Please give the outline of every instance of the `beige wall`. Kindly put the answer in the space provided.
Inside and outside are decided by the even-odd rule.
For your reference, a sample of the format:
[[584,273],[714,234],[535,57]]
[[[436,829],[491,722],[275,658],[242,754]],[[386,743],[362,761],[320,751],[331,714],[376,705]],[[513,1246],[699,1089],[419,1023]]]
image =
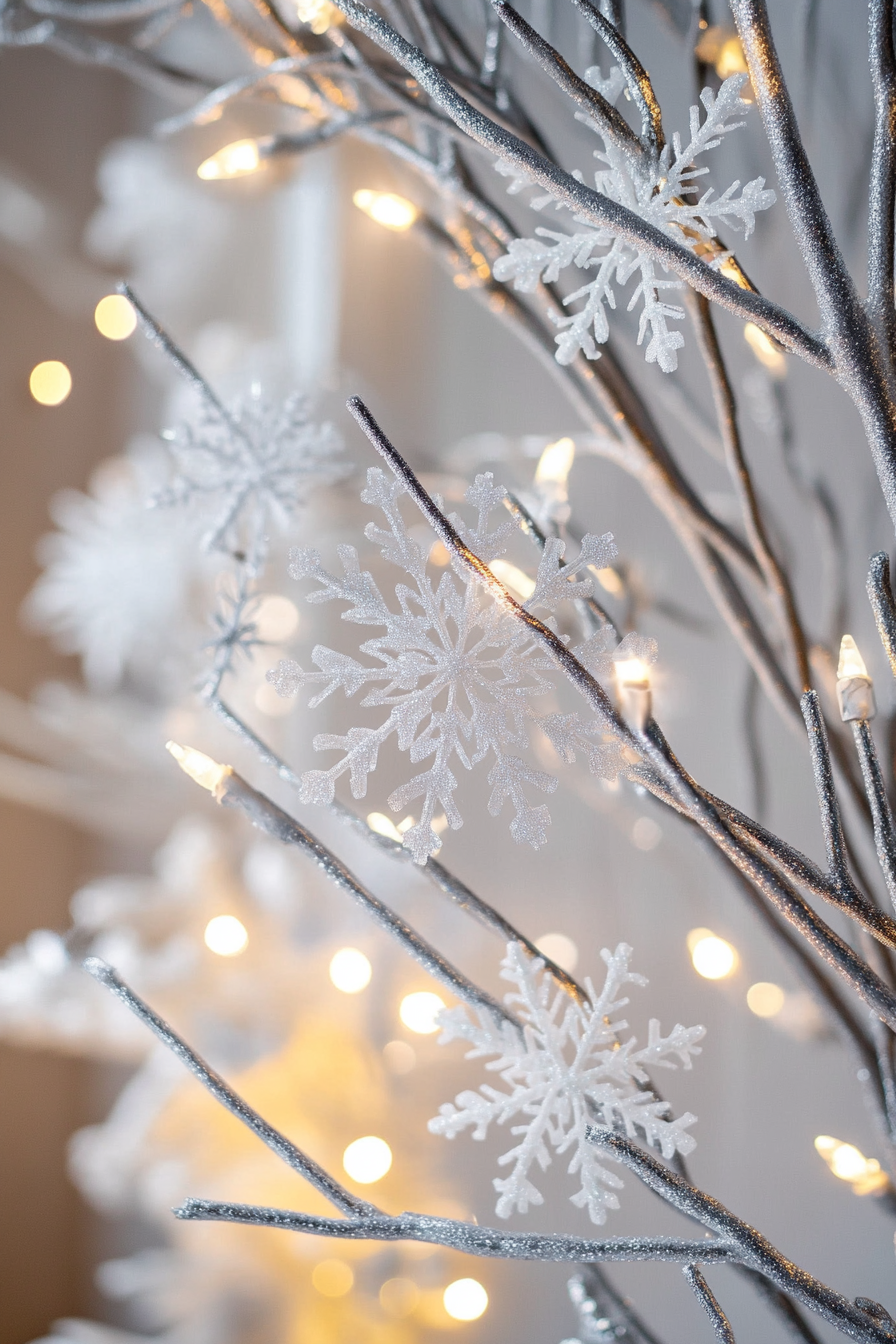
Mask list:
[[[88,310],[79,318],[60,315],[0,259],[0,629],[0,686],[23,696],[42,679],[67,671],[43,642],[17,627],[17,610],[35,575],[34,544],[47,527],[47,496],[64,485],[83,486],[92,464],[119,447],[118,403],[124,355],[95,334]],[[86,1262],[91,1241],[86,1212],[65,1177],[65,1143],[72,1129],[89,1118],[86,1068],[81,1062],[0,1046],[0,1344],[24,1344],[43,1333],[54,1318],[85,1310],[90,1289]],[[0,55],[0,162],[26,176],[39,189],[56,197],[68,212],[74,242],[94,202],[93,176],[97,152],[123,126],[127,91],[117,77],[75,67],[40,51],[11,51]],[[91,867],[90,842],[64,823],[0,801],[0,949],[21,938],[34,926],[65,927],[68,896]],[[69,363],[75,384],[68,402],[57,409],[39,408],[27,395],[28,372],[38,360],[56,357]]]

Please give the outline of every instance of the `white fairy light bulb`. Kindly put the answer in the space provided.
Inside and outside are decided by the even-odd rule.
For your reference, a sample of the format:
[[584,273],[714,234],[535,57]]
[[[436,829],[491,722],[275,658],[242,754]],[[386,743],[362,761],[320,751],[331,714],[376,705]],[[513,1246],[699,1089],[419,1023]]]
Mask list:
[[247,930],[239,919],[231,915],[221,915],[213,918],[208,922],[204,932],[204,941],[209,950],[222,957],[232,957],[241,954],[248,945],[249,939]]
[[876,712],[876,706],[872,682],[863,659],[852,636],[844,633],[840,647],[836,686],[841,715],[844,722],[862,721],[873,718]]
[[421,1035],[432,1034],[439,1030],[438,1015],[446,1006],[440,996],[430,991],[417,991],[407,995],[402,999],[399,1010],[400,1021],[410,1030]]
[[412,202],[397,194],[366,189],[359,189],[352,195],[355,206],[380,225],[393,231],[404,232],[415,223],[419,213],[416,206]]
[[349,1144],[343,1153],[343,1167],[350,1178],[360,1184],[373,1184],[385,1176],[392,1166],[392,1153],[388,1144],[382,1139],[376,1136],[364,1136]]
[[850,1184],[854,1193],[859,1195],[878,1194],[890,1186],[889,1179],[876,1159],[868,1159],[854,1146],[827,1135],[818,1135],[814,1142],[814,1146],[834,1176]]
[[694,969],[704,978],[714,980],[726,978],[736,969],[739,960],[735,947],[706,928],[693,929],[688,935],[687,943]]
[[251,174],[265,167],[266,163],[263,152],[266,147],[266,141],[248,138],[229,143],[202,162],[197,169],[197,176],[204,180],[215,180],[230,179]]
[[370,961],[359,949],[347,947],[339,950],[330,961],[329,975],[334,987],[346,994],[356,994],[366,988],[372,978],[372,969]]
[[548,445],[541,454],[535,473],[535,485],[556,484],[565,485],[575,457],[575,443],[571,438],[565,437]]
[[627,721],[638,731],[643,730],[651,716],[652,710],[652,700],[649,667],[642,659],[636,657],[620,659],[614,663],[614,668],[622,712]]
[[167,741],[166,748],[178,763],[183,771],[199,785],[213,794],[230,771],[230,767],[217,762],[203,753],[188,746],[183,746],[173,741]]
[[488,1306],[488,1295],[482,1284],[470,1277],[452,1282],[444,1291],[443,1300],[446,1312],[452,1319],[460,1321],[472,1321],[482,1317]]

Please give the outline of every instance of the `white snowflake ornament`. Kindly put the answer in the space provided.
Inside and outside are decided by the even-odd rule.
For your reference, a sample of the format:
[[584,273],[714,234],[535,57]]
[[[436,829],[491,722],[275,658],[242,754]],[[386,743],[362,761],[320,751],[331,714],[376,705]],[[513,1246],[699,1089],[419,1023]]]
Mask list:
[[[741,118],[748,106],[739,95],[748,76],[738,73],[725,80],[717,94],[707,87],[700,96],[705,115],[701,124],[699,107],[691,107],[688,143],[683,146],[677,132],[660,154],[627,152],[605,135],[598,123],[582,112],[575,115],[601,137],[605,148],[594,155],[602,166],[593,176],[597,191],[626,208],[680,244],[698,253],[707,251],[721,224],[741,231],[748,238],[754,227],[756,214],[775,203],[775,195],[759,177],[741,188],[737,180],[716,198],[711,187],[700,194],[696,181],[710,170],[694,161],[720,144],[723,136],[744,124]],[[663,301],[664,292],[683,289],[683,281],[665,275],[659,262],[605,228],[599,228],[573,213],[574,233],[538,227],[535,238],[515,239],[493,268],[495,278],[530,294],[542,283],[555,284],[563,270],[574,267],[594,276],[564,299],[565,306],[584,301],[576,314],[557,320],[556,357],[560,364],[570,364],[581,352],[593,360],[610,333],[606,309],[616,308],[615,288],[638,278],[628,306],[630,310],[641,304],[638,344],[649,334],[645,357],[667,373],[677,369],[677,351],[684,343],[682,332],[669,328],[669,321],[684,319],[684,309]],[[604,81],[597,66],[586,71],[586,79],[612,102],[625,84],[617,69]],[[499,162],[496,169],[511,179],[510,192],[515,194],[532,185],[518,166]],[[569,209],[551,194],[543,194],[529,202],[533,209]],[[711,264],[722,267],[730,254],[717,247]]]
[[295,393],[280,404],[266,400],[256,384],[249,395],[220,410],[203,402],[194,419],[164,434],[177,469],[171,485],[156,497],[155,504],[184,506],[205,519],[207,550],[226,550],[256,568],[262,563],[269,533],[282,530],[305,501],[311,488],[333,482],[346,474],[348,468],[337,459],[343,445],[333,426],[311,422],[305,398]]
[[[349,697],[368,687],[362,706],[389,710],[378,727],[353,727],[345,735],[323,734],[314,739],[315,750],[338,750],[341,757],[332,767],[303,774],[303,801],[328,804],[340,777],[348,772],[354,798],[364,797],[382,745],[393,738],[414,764],[429,762],[426,769],[393,792],[388,803],[395,812],[422,798],[420,820],[403,835],[403,842],[421,865],[441,845],[431,823],[441,809],[453,829],[463,824],[453,797],[458,783],[451,766],[458,761],[466,770],[491,757],[489,812],[496,816],[508,800],[515,811],[510,831],[516,840],[539,846],[547,841],[548,807],[529,802],[526,787],[552,793],[557,780],[507,749],[528,745],[527,720],[541,728],[568,762],[581,750],[595,772],[615,779],[619,749],[604,742],[602,726],[574,715],[538,714],[532,702],[552,688],[546,674],[555,668],[534,636],[465,568],[457,564],[435,577],[428,567],[426,551],[410,534],[398,506],[405,487],[376,468],[369,470],[362,500],[384,512],[387,528],[370,523],[365,535],[379,545],[384,558],[405,570],[413,583],[396,586],[396,610],[388,603],[369,572],[362,572],[353,546],[339,547],[344,576],[329,575],[315,550],[293,550],[290,571],[294,578],[314,577],[322,586],[307,597],[312,603],[338,599],[348,604],[342,620],[383,628],[385,633],[360,645],[370,662],[363,664],[347,654],[317,645],[311,655],[318,672],[306,672],[293,660],[282,660],[267,676],[282,696],[290,696],[307,683],[323,684],[309,705],[313,707],[339,688]],[[564,542],[551,537],[541,558],[533,592],[524,606],[552,612],[563,602],[590,595],[590,582],[581,571],[604,567],[616,554],[611,535],[585,537],[575,561],[564,563]],[[501,555],[516,527],[509,519],[491,528],[488,517],[506,496],[489,474],[479,475],[465,497],[477,512],[477,523],[469,528],[454,514],[451,520],[469,547],[487,563]],[[610,630],[605,652],[616,641]]]
[[492,1182],[499,1195],[496,1210],[501,1218],[544,1201],[529,1175],[534,1163],[545,1171],[553,1156],[572,1152],[568,1172],[578,1177],[579,1190],[570,1198],[575,1205],[587,1208],[592,1223],[603,1224],[608,1211],[620,1207],[616,1192],[623,1184],[587,1138],[587,1128],[597,1120],[659,1149],[666,1160],[692,1152],[696,1142],[688,1130],[697,1118],[690,1113],[668,1120],[669,1105],[646,1090],[649,1067],[676,1068],[675,1058],[688,1070],[705,1028],[677,1026],[665,1037],[656,1018],[649,1021],[647,1045],[638,1048],[635,1037],[624,1038],[629,1025],[619,1014],[630,1001],[620,993],[626,984],[646,985],[646,979],[628,969],[633,950],[626,944],[601,952],[608,971],[599,996],[589,980],[585,983],[590,1002],[579,1002],[544,972],[544,962],[528,959],[521,944],[510,943],[500,974],[516,987],[504,1000],[523,1022],[522,1036],[507,1022],[499,1027],[485,1011],[474,1021],[463,1006],[440,1013],[441,1043],[462,1039],[472,1046],[467,1058],[494,1057],[485,1068],[499,1074],[506,1092],[484,1083],[479,1091],[463,1091],[428,1124],[431,1132],[450,1138],[471,1127],[474,1139],[485,1139],[490,1125],[519,1120],[510,1130],[520,1141],[499,1158],[499,1166],[511,1166],[510,1176]]

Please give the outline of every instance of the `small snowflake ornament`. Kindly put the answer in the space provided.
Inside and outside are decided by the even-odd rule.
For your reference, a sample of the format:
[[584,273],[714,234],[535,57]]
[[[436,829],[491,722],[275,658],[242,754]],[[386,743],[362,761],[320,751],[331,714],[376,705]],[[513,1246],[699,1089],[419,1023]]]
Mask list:
[[585,981],[589,1002],[578,1002],[546,975],[541,959],[529,960],[521,944],[510,943],[502,967],[502,976],[516,987],[504,1000],[523,1022],[522,1036],[509,1023],[499,1025],[484,1011],[475,1022],[463,1006],[440,1013],[441,1043],[462,1039],[472,1047],[467,1058],[493,1057],[485,1068],[498,1074],[507,1091],[483,1084],[479,1091],[463,1091],[428,1124],[431,1132],[450,1138],[471,1127],[474,1139],[485,1139],[490,1125],[518,1121],[509,1131],[520,1140],[499,1158],[499,1165],[512,1167],[509,1175],[492,1182],[499,1196],[495,1210],[501,1218],[544,1201],[529,1175],[534,1164],[545,1171],[554,1154],[572,1154],[567,1171],[578,1178],[579,1188],[570,1200],[587,1211],[593,1223],[602,1225],[609,1210],[618,1208],[619,1177],[604,1165],[597,1149],[587,1140],[587,1127],[596,1120],[660,1149],[665,1160],[692,1152],[696,1141],[687,1131],[697,1118],[689,1113],[668,1120],[669,1105],[646,1090],[649,1068],[676,1068],[676,1059],[688,1070],[705,1028],[677,1026],[665,1037],[656,1018],[649,1021],[647,1045],[638,1047],[635,1037],[627,1037],[628,1023],[619,1015],[630,1000],[620,994],[626,984],[646,985],[646,979],[628,969],[633,949],[625,944],[601,953],[608,969],[600,995]]
[[283,529],[304,502],[313,487],[331,483],[347,473],[348,468],[337,459],[343,445],[332,425],[311,422],[305,399],[297,393],[278,405],[265,399],[256,384],[249,395],[220,410],[204,402],[193,420],[164,434],[177,469],[171,485],[156,497],[155,504],[183,506],[203,516],[206,522],[205,548],[225,551],[256,568],[261,566],[270,532]]
[[[668,325],[685,317],[684,309],[663,299],[665,292],[683,289],[683,282],[666,274],[658,261],[605,228],[599,228],[573,213],[574,232],[539,227],[534,238],[515,239],[494,267],[494,277],[530,294],[542,283],[554,284],[564,270],[574,267],[593,277],[564,298],[564,305],[583,304],[575,314],[558,320],[556,359],[569,365],[581,352],[593,360],[610,333],[606,309],[616,308],[615,288],[636,279],[628,310],[641,305],[638,344],[648,336],[645,359],[669,373],[677,368],[677,350],[685,343],[682,334]],[[603,139],[604,149],[594,153],[602,167],[593,175],[596,189],[692,251],[707,253],[721,225],[741,230],[748,238],[754,227],[756,214],[775,203],[775,195],[759,177],[741,187],[737,180],[717,197],[711,187],[700,193],[697,180],[710,171],[695,160],[720,144],[723,136],[743,125],[742,116],[748,106],[739,95],[748,76],[739,73],[726,79],[716,95],[708,87],[699,95],[705,114],[701,123],[699,107],[691,107],[689,140],[684,146],[678,133],[659,155],[646,150],[640,155],[621,149],[587,113],[575,115]],[[613,103],[625,84],[616,66],[605,80],[597,66],[586,71],[586,79]],[[513,195],[532,185],[525,173],[515,165],[499,161],[497,170],[511,179],[509,190]],[[530,200],[531,209],[569,209],[549,193]],[[712,265],[721,268],[730,255],[716,244]]]
[[[316,736],[314,749],[339,751],[335,765],[303,775],[304,802],[331,803],[337,781],[348,773],[354,798],[363,798],[381,747],[392,738],[413,763],[427,766],[391,794],[388,805],[396,812],[421,799],[421,819],[404,834],[402,841],[421,865],[441,845],[431,823],[441,810],[453,829],[463,824],[455,802],[455,761],[467,770],[491,758],[489,813],[497,816],[506,801],[513,805],[512,836],[537,848],[547,840],[548,807],[530,803],[527,788],[552,793],[557,781],[509,749],[528,746],[527,722],[540,727],[566,762],[583,753],[593,771],[609,780],[616,776],[620,754],[596,720],[583,721],[575,714],[539,714],[533,703],[553,686],[547,675],[556,669],[528,628],[497,601],[469,570],[457,564],[435,577],[427,564],[427,552],[410,534],[398,506],[405,485],[371,468],[361,500],[383,511],[387,527],[369,523],[365,535],[379,546],[385,559],[405,570],[412,583],[396,586],[394,607],[383,596],[370,572],[361,571],[356,550],[341,545],[342,577],[331,576],[314,550],[293,550],[290,571],[294,578],[314,577],[321,586],[307,600],[347,602],[342,620],[384,629],[384,633],[360,645],[368,663],[319,645],[311,653],[317,672],[306,672],[293,660],[282,660],[267,676],[282,696],[294,695],[306,683],[323,687],[310,702],[312,708],[338,688],[349,698],[366,689],[361,705],[389,711],[377,727],[352,727],[347,733]],[[551,613],[565,602],[590,595],[591,581],[582,572],[605,567],[616,554],[611,534],[584,537],[577,558],[565,563],[563,541],[549,537],[526,608]],[[467,545],[487,564],[502,554],[516,526],[509,519],[491,527],[490,515],[506,496],[490,474],[479,475],[465,497],[478,516],[471,528],[453,514],[451,520]],[[609,626],[578,649],[591,668],[609,671],[616,639]]]

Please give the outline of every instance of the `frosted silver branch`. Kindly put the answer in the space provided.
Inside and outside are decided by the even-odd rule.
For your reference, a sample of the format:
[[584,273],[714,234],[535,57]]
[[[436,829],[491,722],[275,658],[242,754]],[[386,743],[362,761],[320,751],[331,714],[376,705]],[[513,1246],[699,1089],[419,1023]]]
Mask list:
[[851,725],[872,817],[877,857],[893,904],[896,909],[896,827],[870,726],[867,720],[855,720]]
[[343,1213],[363,1218],[377,1212],[372,1205],[352,1194],[300,1149],[253,1110],[200,1055],[195,1052],[170,1026],[123,981],[112,967],[96,957],[87,957],[83,966],[95,979],[113,992],[195,1076],[219,1102],[248,1128],[293,1170],[303,1177]]
[[734,1333],[729,1321],[711,1290],[704,1276],[696,1265],[691,1264],[684,1267],[683,1274],[693,1291],[697,1299],[703,1307],[710,1319],[714,1333],[722,1344],[736,1344]]
[[847,1335],[866,1344],[891,1344],[896,1337],[896,1328],[855,1304],[796,1266],[778,1251],[763,1235],[733,1214],[713,1197],[691,1185],[631,1141],[605,1127],[590,1126],[589,1134],[592,1142],[616,1158],[668,1204],[701,1223],[717,1237],[736,1246],[742,1263],[762,1274],[784,1292],[812,1310]]
[[432,945],[386,904],[366,889],[330,850],[271,800],[256,790],[234,771],[228,769],[214,794],[221,804],[241,810],[252,824],[279,841],[300,848],[337,885],[348,894],[418,962],[453,994],[517,1030],[520,1026],[513,1014],[456,968]]
[[456,1249],[475,1256],[513,1260],[573,1263],[640,1261],[683,1263],[690,1259],[707,1263],[731,1263],[738,1258],[732,1246],[718,1239],[702,1240],[639,1237],[592,1240],[558,1234],[516,1233],[423,1214],[403,1213],[393,1217],[378,1211],[369,1218],[335,1219],[300,1212],[193,1198],[174,1212],[184,1221],[224,1221],[276,1228],[348,1240],[417,1241]]

